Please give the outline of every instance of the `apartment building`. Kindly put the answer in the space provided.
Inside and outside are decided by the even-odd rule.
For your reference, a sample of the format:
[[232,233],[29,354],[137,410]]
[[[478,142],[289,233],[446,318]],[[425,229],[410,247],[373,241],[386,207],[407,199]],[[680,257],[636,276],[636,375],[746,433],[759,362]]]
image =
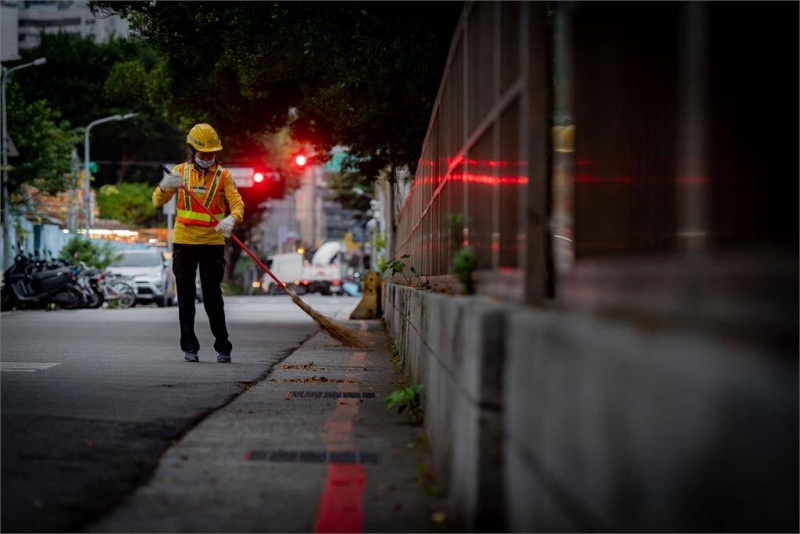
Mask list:
[[54,33],[65,32],[85,36],[94,36],[96,42],[104,42],[113,36],[124,37],[129,34],[129,27],[127,22],[116,14],[102,19],[93,16],[85,0],[69,0],[51,1],[47,0],[27,1],[19,1],[1,0],[0,5],[0,14],[2,34],[0,41],[0,61],[6,61],[18,58],[20,50],[33,48],[40,44],[42,33]]

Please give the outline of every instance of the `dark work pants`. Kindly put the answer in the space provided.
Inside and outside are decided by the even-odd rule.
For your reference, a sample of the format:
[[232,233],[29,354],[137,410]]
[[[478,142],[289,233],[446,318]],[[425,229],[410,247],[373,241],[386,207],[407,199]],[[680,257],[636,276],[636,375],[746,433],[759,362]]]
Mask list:
[[181,335],[180,340],[181,350],[199,352],[200,345],[194,330],[196,290],[195,280],[198,267],[202,289],[203,302],[215,340],[214,349],[219,353],[230,355],[232,348],[226,326],[221,286],[223,278],[225,262],[224,255],[224,245],[199,245],[173,244],[173,272],[176,278]]

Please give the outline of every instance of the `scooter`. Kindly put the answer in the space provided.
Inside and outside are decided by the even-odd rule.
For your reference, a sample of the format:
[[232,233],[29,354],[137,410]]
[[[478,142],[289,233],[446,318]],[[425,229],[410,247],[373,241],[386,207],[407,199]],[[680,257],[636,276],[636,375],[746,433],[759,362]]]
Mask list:
[[104,294],[99,281],[101,276],[100,272],[96,269],[88,267],[82,260],[79,265],[72,268],[77,278],[77,284],[82,294],[82,306],[88,308],[100,308],[105,300]]
[[16,307],[28,306],[36,308],[42,308],[52,303],[63,309],[72,309],[80,307],[82,303],[81,293],[77,287],[76,276],[72,269],[68,266],[53,268],[39,268],[35,259],[18,254],[14,262],[5,272],[3,278],[4,283],[0,296],[0,310],[5,311],[10,310]]

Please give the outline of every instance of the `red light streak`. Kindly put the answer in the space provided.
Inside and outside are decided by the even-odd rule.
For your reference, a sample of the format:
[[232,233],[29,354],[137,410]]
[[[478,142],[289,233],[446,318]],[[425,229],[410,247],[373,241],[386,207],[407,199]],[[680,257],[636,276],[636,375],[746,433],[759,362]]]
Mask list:
[[496,177],[492,175],[485,175],[468,173],[463,175],[452,175],[451,180],[486,185],[523,185],[527,184],[529,180],[527,176],[516,176]]

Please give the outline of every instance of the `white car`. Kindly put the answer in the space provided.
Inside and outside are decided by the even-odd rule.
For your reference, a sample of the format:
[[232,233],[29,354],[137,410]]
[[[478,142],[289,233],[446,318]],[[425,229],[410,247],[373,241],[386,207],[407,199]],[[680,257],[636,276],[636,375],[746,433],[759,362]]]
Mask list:
[[126,249],[118,251],[119,258],[109,266],[108,270],[114,273],[130,277],[134,280],[137,292],[136,304],[150,304],[155,303],[158,307],[173,306],[176,302],[176,290],[173,275],[168,262],[163,253],[156,249]]

